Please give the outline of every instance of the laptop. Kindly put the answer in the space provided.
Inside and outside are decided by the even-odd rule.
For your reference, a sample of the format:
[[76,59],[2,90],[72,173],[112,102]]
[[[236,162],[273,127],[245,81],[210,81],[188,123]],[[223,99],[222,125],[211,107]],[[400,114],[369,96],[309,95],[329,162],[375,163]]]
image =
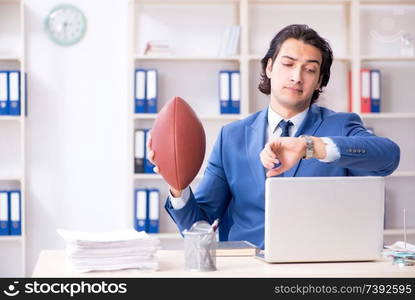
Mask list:
[[264,250],[258,257],[270,263],[344,261],[368,261],[380,259],[383,246],[384,212],[385,183],[383,177],[279,177],[266,179],[265,196],[265,238]]

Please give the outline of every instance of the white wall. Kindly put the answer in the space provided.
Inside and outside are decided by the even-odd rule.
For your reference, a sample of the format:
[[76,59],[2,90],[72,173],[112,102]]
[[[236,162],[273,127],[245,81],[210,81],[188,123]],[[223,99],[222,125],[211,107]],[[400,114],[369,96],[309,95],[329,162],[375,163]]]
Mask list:
[[57,228],[77,229],[87,231],[119,229],[130,224],[127,213],[127,177],[128,105],[127,101],[128,7],[128,0],[76,0],[64,1],[78,6],[86,15],[88,23],[87,33],[81,42],[71,47],[63,47],[55,44],[49,40],[43,29],[44,18],[53,7],[63,2],[59,0],[26,0],[26,56],[27,60],[29,113],[27,120],[27,255],[28,276],[30,275],[40,251],[44,249],[63,248],[64,244],[56,232]]

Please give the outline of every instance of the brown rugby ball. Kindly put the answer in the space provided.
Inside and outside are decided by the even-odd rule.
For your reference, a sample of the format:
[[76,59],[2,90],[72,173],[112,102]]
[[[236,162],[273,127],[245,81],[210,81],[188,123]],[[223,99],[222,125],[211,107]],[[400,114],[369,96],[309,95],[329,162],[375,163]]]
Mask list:
[[155,154],[154,159],[155,164],[159,169],[159,173],[169,185],[178,190],[182,190],[188,186],[193,180],[199,171],[205,157],[206,139],[205,132],[201,122],[191,107],[186,101],[179,97],[175,97],[166,103],[158,114],[151,132],[151,147]]

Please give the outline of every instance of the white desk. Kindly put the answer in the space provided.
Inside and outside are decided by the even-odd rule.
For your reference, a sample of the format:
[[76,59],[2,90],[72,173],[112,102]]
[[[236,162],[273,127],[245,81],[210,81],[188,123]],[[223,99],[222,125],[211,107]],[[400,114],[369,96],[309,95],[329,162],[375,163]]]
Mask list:
[[408,277],[415,278],[415,266],[402,268],[392,265],[391,261],[328,263],[304,263],[282,264],[269,264],[257,259],[253,257],[217,257],[217,271],[207,272],[189,272],[183,270],[184,264],[183,252],[179,250],[162,250],[158,251],[157,255],[159,262],[159,271],[128,270],[109,272],[99,272],[77,273],[71,271],[67,265],[64,250],[43,250],[40,255],[32,275],[34,277],[264,277],[281,278],[288,277]]

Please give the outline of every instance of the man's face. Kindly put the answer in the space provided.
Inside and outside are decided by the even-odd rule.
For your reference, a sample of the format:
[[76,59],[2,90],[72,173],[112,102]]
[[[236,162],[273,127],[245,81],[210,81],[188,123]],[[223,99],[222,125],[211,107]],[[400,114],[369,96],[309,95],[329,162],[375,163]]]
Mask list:
[[282,106],[286,109],[301,112],[309,106],[313,92],[320,87],[320,71],[322,60],[322,56],[319,49],[311,45],[306,44],[294,38],[290,38],[283,43],[277,56],[274,63],[269,58],[266,71],[267,76],[271,81],[271,106]]

